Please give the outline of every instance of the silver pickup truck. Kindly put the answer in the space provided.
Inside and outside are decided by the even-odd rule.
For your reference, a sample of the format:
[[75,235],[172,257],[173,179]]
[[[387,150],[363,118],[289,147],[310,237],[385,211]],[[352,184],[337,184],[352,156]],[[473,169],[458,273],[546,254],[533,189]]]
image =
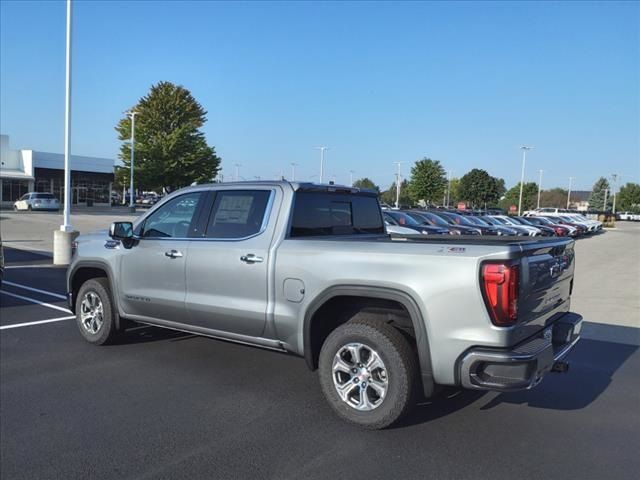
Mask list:
[[170,195],[134,223],[116,221],[108,232],[79,237],[67,277],[69,306],[76,313],[79,330],[86,340],[97,345],[113,342],[131,321],[302,355],[311,370],[318,370],[321,387],[330,405],[343,419],[367,428],[385,428],[400,419],[415,402],[418,394],[431,396],[439,385],[502,391],[528,389],[538,384],[547,372],[567,370],[568,364],[561,360],[578,341],[582,317],[569,311],[574,269],[574,241],[554,238],[535,240],[527,238],[435,236],[424,238],[388,236],[376,194],[354,188],[282,181],[213,184],[185,188]]

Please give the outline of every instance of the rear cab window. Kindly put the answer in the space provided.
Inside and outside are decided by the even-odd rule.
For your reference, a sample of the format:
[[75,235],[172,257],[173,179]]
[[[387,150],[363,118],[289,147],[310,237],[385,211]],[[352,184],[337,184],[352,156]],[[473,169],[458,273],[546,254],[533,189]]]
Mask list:
[[354,235],[361,234],[386,234],[381,210],[376,196],[371,195],[321,191],[296,191],[290,234],[292,238],[319,236]]

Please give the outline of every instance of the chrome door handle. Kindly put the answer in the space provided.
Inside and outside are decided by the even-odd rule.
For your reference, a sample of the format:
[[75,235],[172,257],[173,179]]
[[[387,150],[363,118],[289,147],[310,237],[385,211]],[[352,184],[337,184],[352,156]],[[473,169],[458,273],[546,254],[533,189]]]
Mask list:
[[262,263],[264,259],[253,254],[248,254],[240,257],[241,261],[249,264],[258,263]]
[[183,256],[182,252],[175,250],[171,250],[166,252],[165,251],[165,256],[171,258],[178,258],[183,257]]

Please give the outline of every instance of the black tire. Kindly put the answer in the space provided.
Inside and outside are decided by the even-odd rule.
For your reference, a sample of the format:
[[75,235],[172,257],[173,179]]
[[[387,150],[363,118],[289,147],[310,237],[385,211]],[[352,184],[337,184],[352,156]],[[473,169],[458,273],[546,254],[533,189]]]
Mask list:
[[[118,333],[116,328],[115,315],[111,294],[107,278],[101,277],[86,280],[81,287],[76,298],[76,322],[79,330],[84,339],[90,343],[97,345],[105,345],[115,342]],[[82,319],[82,303],[86,295],[91,293],[95,294],[100,300],[102,307],[102,324],[98,330],[94,333],[90,332],[84,325]]]
[[27,209],[30,213],[32,210],[32,206],[30,205],[28,205]]
[[[341,418],[351,423],[367,429],[382,429],[390,426],[402,418],[413,407],[417,373],[417,359],[407,339],[397,330],[388,324],[357,314],[355,318],[335,329],[326,339],[321,349],[319,361],[319,376],[322,389],[329,404]],[[351,406],[338,395],[334,382],[332,367],[334,358],[345,345],[355,342],[361,343],[375,350],[382,360],[386,368],[388,383],[387,392],[378,407],[368,411],[361,411]]]

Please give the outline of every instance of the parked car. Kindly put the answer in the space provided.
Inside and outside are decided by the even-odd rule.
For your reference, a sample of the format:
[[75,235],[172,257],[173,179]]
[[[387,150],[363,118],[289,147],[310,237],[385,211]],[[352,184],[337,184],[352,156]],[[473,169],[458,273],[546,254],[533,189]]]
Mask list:
[[468,215],[464,217],[474,224],[486,229],[490,228],[498,235],[510,235],[517,236],[517,231],[514,229],[507,226],[497,225],[493,225],[488,222],[480,216],[472,215]]
[[67,275],[67,294],[81,337],[97,346],[115,341],[128,320],[300,355],[318,375],[324,396],[337,415],[349,422],[373,430],[391,426],[410,410],[418,392],[430,398],[438,385],[478,390],[512,391],[533,388],[551,371],[567,371],[566,357],[578,340],[583,317],[569,310],[575,263],[573,240],[556,238],[471,237],[435,235],[396,239],[386,234],[377,194],[347,187],[279,181],[200,185],[176,191],[133,222],[114,222],[108,232],[81,235]]
[[539,236],[542,234],[541,230],[535,227],[523,224],[514,220],[510,217],[505,215],[493,215],[491,217],[504,224],[510,226],[518,227],[527,231],[529,236]]
[[640,221],[640,214],[638,214],[631,212],[622,212],[617,215],[619,220],[624,221]]
[[459,222],[452,214],[452,212],[440,210],[436,211],[431,210],[433,211],[429,212],[437,216],[446,222],[450,226],[452,226],[461,231],[461,235],[482,235],[482,232],[480,228],[467,222]]
[[466,234],[466,228],[459,228],[448,223],[442,218],[430,212],[419,210],[412,210],[405,212],[419,223],[441,228],[447,229],[449,234],[456,235]]
[[449,230],[418,222],[406,213],[398,211],[383,211],[384,218],[391,223],[395,222],[396,225],[414,230],[419,233],[426,235],[435,235],[448,234]]
[[530,222],[528,218],[517,216],[512,216],[508,218],[510,218],[515,221],[521,224],[521,225],[530,226],[534,227],[541,231],[541,236],[554,236],[557,234],[553,228],[543,225],[535,224]]
[[582,224],[573,221],[569,219],[562,216],[545,216],[555,223],[565,226],[569,226],[577,229],[577,232],[575,236],[585,235],[588,231],[588,227]]
[[16,211],[49,210],[56,211],[60,209],[60,204],[57,198],[52,193],[30,192],[25,194],[18,200],[14,204],[14,210]]
[[574,228],[567,225],[562,225],[553,223],[548,217],[543,217],[529,216],[525,218],[531,223],[539,228],[543,226],[551,228],[554,230],[556,236],[566,236],[571,235],[571,232],[577,232],[577,229]]
[[389,223],[385,218],[385,226],[387,233],[391,234],[400,235],[421,235],[421,233],[416,230]]
[[505,222],[499,220],[490,215],[486,215],[482,217],[484,221],[494,226],[500,226],[514,230],[516,232],[516,236],[529,236],[530,232],[522,226],[516,225],[512,225]]

